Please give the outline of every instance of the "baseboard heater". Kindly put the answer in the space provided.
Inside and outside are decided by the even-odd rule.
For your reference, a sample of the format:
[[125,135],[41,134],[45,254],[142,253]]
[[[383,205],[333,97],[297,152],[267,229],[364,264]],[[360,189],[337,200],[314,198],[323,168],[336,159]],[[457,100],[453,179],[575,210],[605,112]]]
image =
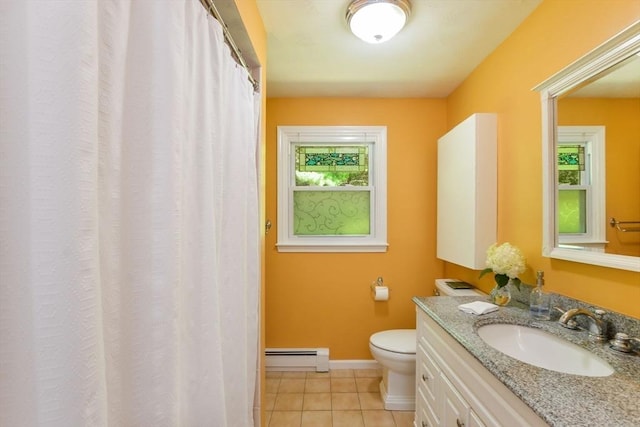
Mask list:
[[267,348],[265,351],[265,365],[267,370],[274,371],[304,371],[329,372],[329,348]]

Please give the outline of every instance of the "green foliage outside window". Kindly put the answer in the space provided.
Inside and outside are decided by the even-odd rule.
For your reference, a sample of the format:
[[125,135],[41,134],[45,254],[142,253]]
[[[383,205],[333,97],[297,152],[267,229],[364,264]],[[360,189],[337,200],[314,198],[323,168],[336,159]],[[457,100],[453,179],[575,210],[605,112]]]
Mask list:
[[580,179],[581,175],[580,171],[574,170],[558,170],[558,183],[562,185],[581,185]]
[[296,171],[296,186],[329,186],[333,187],[349,185],[354,186],[368,186],[368,171],[356,172],[304,172]]

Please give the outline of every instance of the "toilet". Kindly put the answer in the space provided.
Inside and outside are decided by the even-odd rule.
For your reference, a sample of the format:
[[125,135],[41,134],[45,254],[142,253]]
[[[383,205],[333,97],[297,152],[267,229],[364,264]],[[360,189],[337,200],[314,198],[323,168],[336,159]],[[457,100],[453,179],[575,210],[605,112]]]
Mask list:
[[[382,379],[380,383],[381,396],[386,410],[392,410],[411,411],[415,410],[416,334],[416,329],[394,329],[375,333],[370,337],[369,346],[372,356],[382,367]],[[436,279],[436,295],[449,296],[479,296],[484,294],[475,289],[454,289],[448,285],[448,282],[455,282],[455,279]]]

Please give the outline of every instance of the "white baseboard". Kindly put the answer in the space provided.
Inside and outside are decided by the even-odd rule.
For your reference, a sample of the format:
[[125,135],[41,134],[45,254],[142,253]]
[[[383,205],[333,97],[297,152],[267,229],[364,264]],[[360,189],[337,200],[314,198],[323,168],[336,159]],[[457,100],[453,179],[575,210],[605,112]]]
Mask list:
[[376,360],[329,360],[329,370],[354,369],[380,369],[381,367]]

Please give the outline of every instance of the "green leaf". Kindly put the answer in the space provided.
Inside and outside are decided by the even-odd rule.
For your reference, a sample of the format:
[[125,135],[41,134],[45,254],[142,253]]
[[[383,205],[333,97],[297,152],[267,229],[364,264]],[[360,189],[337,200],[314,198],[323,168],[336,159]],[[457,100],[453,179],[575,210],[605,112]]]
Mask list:
[[492,272],[492,269],[490,268],[484,268],[486,269],[482,270],[479,276],[479,278],[481,278],[486,274]]
[[513,278],[515,279],[511,279],[512,283],[515,285],[518,290],[519,291],[520,291],[520,287],[521,281],[519,278]]
[[501,288],[507,285],[509,281],[509,277],[507,275],[503,274],[496,274],[494,277],[497,284],[499,288]]

